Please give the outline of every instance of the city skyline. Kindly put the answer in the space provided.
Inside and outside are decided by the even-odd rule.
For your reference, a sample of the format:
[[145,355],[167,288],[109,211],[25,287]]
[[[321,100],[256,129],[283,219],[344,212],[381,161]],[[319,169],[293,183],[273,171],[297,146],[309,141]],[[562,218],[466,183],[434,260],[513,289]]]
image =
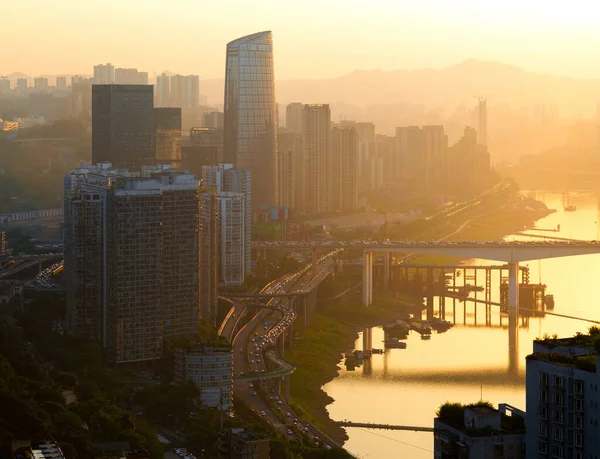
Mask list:
[[[370,14],[364,14],[364,5],[357,1],[331,1],[325,6],[315,1],[304,2],[301,9],[269,0],[250,6],[234,1],[208,9],[186,0],[171,4],[145,5],[142,13],[139,0],[124,5],[111,0],[95,13],[92,23],[87,7],[68,0],[50,3],[31,0],[25,4],[38,12],[25,23],[21,20],[22,8],[8,6],[3,10],[4,28],[8,35],[20,37],[20,46],[5,49],[3,75],[21,71],[30,74],[80,74],[100,62],[111,62],[144,69],[152,74],[173,68],[184,73],[199,73],[202,78],[215,78],[221,76],[225,63],[222,51],[231,36],[243,36],[255,30],[273,30],[281,55],[278,61],[278,73],[282,79],[331,77],[345,74],[357,69],[439,68],[472,58],[506,62],[534,72],[579,77],[600,77],[600,64],[594,64],[593,49],[600,41],[591,13],[584,8],[564,8],[535,1],[524,5],[514,0],[492,5],[466,0],[448,6],[438,0],[429,0],[413,4],[397,4],[382,0],[376,0],[369,5]],[[123,48],[120,33],[95,33],[100,24],[111,24],[111,30],[137,31],[135,37]],[[69,26],[56,33],[56,23],[62,21],[65,9],[69,11]],[[192,41],[195,56],[191,60],[189,50],[173,51]],[[48,33],[54,39],[41,42],[28,38]],[[313,33],[306,35],[302,24],[309,20]],[[200,14],[205,23],[202,28],[195,27]],[[352,34],[356,26],[371,33]],[[335,14],[342,4],[344,14]],[[165,33],[155,34],[158,27]],[[345,40],[333,40],[342,35]]]

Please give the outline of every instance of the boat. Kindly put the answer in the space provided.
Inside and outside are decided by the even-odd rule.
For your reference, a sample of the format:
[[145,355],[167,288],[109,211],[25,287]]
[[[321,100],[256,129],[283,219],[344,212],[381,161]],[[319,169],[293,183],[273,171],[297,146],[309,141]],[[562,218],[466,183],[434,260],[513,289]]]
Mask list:
[[415,320],[411,321],[411,328],[422,335],[431,335],[431,332],[432,328],[430,324],[425,321],[419,320]]
[[568,205],[564,207],[564,211],[567,212],[573,212],[577,210],[577,207],[573,205]]
[[397,320],[387,324],[383,326],[384,332],[387,334],[394,336],[407,336],[410,329],[410,324],[402,320]]
[[384,341],[384,344],[386,348],[406,349],[407,345],[404,341],[400,341],[396,338],[391,338]]
[[555,304],[554,297],[552,294],[548,294],[544,296],[544,303],[546,307],[546,308],[551,310],[554,309]]
[[439,333],[445,332],[453,326],[454,325],[450,322],[439,318],[434,318],[425,322],[430,325],[432,329]]

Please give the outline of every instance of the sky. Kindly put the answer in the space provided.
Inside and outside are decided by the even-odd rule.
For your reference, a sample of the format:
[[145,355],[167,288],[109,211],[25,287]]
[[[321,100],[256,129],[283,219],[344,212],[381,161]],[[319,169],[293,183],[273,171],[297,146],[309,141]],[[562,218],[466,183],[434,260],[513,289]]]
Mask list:
[[600,4],[590,0],[392,0],[39,0],[0,0],[0,75],[19,71],[29,74],[92,74],[94,64],[110,62],[117,67],[134,67],[152,74],[167,70],[184,74],[198,74],[202,78],[223,78],[226,43],[240,36],[264,30],[273,30],[276,79],[329,78],[343,75],[356,70],[434,68],[450,66],[471,58],[509,63],[531,71],[562,76],[600,78],[600,60],[596,57],[600,44],[600,28],[596,26]]

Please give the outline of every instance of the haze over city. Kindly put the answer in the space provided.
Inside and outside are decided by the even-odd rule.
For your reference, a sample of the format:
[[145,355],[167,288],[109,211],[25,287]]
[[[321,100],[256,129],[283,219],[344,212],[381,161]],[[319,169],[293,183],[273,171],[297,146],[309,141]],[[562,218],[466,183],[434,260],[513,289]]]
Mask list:
[[265,0],[251,1],[25,1],[0,7],[0,29],[6,37],[0,59],[0,458],[110,459],[598,459],[600,367],[600,188],[600,81],[598,7],[582,2],[503,1]]

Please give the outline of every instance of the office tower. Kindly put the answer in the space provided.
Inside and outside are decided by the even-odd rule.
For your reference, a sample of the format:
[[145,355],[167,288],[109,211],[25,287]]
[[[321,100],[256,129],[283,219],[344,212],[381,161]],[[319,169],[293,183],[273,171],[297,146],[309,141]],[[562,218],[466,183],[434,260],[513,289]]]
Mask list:
[[223,129],[224,121],[224,116],[223,112],[212,111],[210,112],[203,113],[203,126],[209,128],[214,128]]
[[34,80],[34,89],[39,90],[47,90],[49,85],[48,83],[48,79],[44,77],[36,77]]
[[152,86],[146,85],[93,85],[92,96],[92,163],[110,162],[117,168],[124,168],[134,171],[139,171],[142,166],[153,165],[155,161],[155,146],[153,92]]
[[[507,404],[500,404],[497,410],[484,403],[476,403],[471,405],[463,406],[456,404],[450,409],[441,406],[438,417],[434,419],[434,458],[487,459],[524,459],[525,429],[525,412]],[[526,435],[529,436],[529,428]]]
[[233,407],[233,357],[231,345],[227,345],[219,347],[214,347],[209,343],[197,343],[185,348],[176,349],[174,363],[174,374],[176,381],[193,381],[200,392],[200,404],[205,407],[215,408],[226,411]]
[[181,162],[181,140],[182,136],[181,123],[181,108],[162,108],[154,108],[154,117],[156,141],[156,155],[155,159],[157,164],[175,164]]
[[302,135],[303,131],[303,126],[304,108],[302,103],[292,103],[286,106],[286,128],[288,132],[296,134]]
[[303,127],[303,157],[304,165],[303,178],[304,182],[303,197],[303,210],[307,213],[321,213],[330,211],[329,192],[331,175],[330,154],[331,120],[331,112],[328,104],[305,104],[304,108]]
[[288,132],[281,132],[278,136],[278,163],[279,171],[278,175],[279,181],[278,187],[279,191],[279,202],[280,206],[292,209],[301,208],[302,194],[302,171],[303,167],[302,158],[302,139],[301,135]]
[[0,78],[0,95],[7,95],[10,93],[11,87],[11,83],[10,81],[7,77],[3,76],[1,77]]
[[94,84],[115,84],[115,67],[109,63],[104,65],[102,64],[94,66]]
[[199,177],[202,177],[202,170],[203,166],[215,166],[221,162],[222,155],[223,135],[222,129],[204,128],[192,128],[190,131],[189,143],[186,145],[182,145],[182,167]]
[[358,171],[357,167],[358,157],[358,150],[357,135],[355,127],[351,125],[338,125],[333,127],[332,132],[331,168],[332,170],[330,182],[330,205],[332,211],[344,211],[353,210],[358,207]]
[[457,196],[467,196],[473,193],[481,192],[489,186],[490,180],[491,161],[489,152],[486,147],[478,143],[478,136],[476,130],[470,127],[465,127],[464,136],[448,149],[447,160],[447,177],[446,184],[448,191]]
[[259,209],[265,206],[277,205],[277,153],[276,138],[277,126],[275,100],[272,32],[261,32],[234,40],[227,45],[224,110],[224,162],[234,164],[238,168],[250,170],[253,176],[262,178],[255,181],[252,198],[254,208]]
[[549,458],[564,458],[585,459],[595,457],[599,450],[600,427],[598,425],[598,405],[600,398],[598,387],[600,380],[600,364],[595,343],[599,335],[578,334],[578,336],[560,339],[551,338],[534,341],[533,353],[526,358],[526,418],[527,440],[526,450],[528,459]]
[[423,168],[424,172],[424,185],[426,190],[439,191],[447,177],[447,159],[448,141],[447,136],[444,132],[444,127],[440,125],[429,125],[422,127],[423,140],[424,144],[424,157],[425,163]]
[[66,88],[67,86],[67,77],[65,76],[58,76],[56,79],[56,87],[59,88]]
[[28,88],[28,82],[26,78],[18,78],[17,80],[17,84],[16,88],[18,92],[25,92]]
[[156,89],[155,98],[155,107],[170,107],[170,77],[164,73],[157,77]]
[[131,177],[126,172],[112,169],[108,162],[85,169],[77,169],[65,176],[64,188],[65,250],[65,274],[67,281],[67,320],[69,332],[102,343],[108,360],[115,363],[133,362],[161,358],[164,337],[192,337],[196,334],[199,298],[199,234],[200,216],[198,179],[184,171],[154,169],[145,171],[145,177]]
[[114,83],[121,85],[148,85],[148,72],[140,72],[134,68],[116,68],[114,74]]
[[[220,278],[220,285],[237,285],[245,282],[245,276],[251,272],[251,198],[252,194],[251,185],[251,172],[247,170],[235,169],[229,164],[220,164],[216,166],[203,166],[203,183],[207,190],[213,190],[218,193],[219,202],[220,264],[221,273]],[[241,204],[242,210],[238,210]]]
[[186,76],[180,75],[174,75],[170,77],[170,107],[179,107],[183,109],[197,109],[199,105],[199,77],[196,75],[190,75]]
[[218,306],[219,260],[219,239],[218,200],[216,192],[208,191],[202,191],[200,194],[200,207],[201,211],[200,220],[200,277],[201,281],[200,298],[200,315],[204,318],[214,327],[218,328],[216,323]]
[[484,98],[479,98],[478,105],[478,142],[480,145],[487,146],[487,100]]

